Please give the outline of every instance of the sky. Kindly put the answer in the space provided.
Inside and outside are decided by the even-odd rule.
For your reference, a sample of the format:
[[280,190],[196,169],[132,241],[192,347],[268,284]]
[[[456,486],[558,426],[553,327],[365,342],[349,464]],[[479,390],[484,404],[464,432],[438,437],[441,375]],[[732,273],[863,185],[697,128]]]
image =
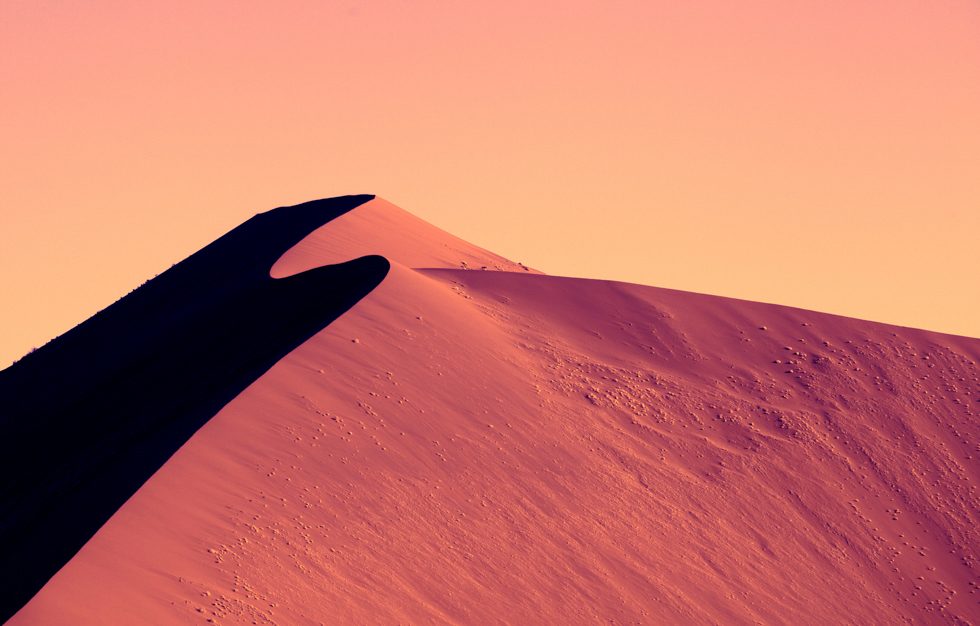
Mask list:
[[776,303],[977,337],[980,333],[980,7],[976,0],[697,0],[486,2],[404,1],[277,2],[4,0],[0,13],[0,367],[68,329],[259,211],[316,198],[372,192],[469,241],[552,274],[619,280]]

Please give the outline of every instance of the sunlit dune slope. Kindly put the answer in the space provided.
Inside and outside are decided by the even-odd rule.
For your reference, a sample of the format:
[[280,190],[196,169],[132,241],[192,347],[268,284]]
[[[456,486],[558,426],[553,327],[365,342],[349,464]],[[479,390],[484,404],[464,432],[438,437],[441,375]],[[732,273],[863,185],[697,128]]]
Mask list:
[[627,284],[540,275],[450,236],[379,199],[321,228],[278,261],[274,276],[370,253],[384,254],[393,266],[383,283],[350,311],[277,364],[201,429],[13,620],[14,624],[201,623],[246,624],[421,623],[650,623],[885,624],[978,621],[977,395],[980,341],[788,308]]

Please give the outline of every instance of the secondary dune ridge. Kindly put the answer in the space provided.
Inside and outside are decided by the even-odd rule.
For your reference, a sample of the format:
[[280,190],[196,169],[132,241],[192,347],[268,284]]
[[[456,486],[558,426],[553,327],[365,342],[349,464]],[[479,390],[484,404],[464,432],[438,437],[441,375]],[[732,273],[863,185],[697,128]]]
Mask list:
[[13,620],[13,624],[196,623],[256,624],[379,623],[768,623],[777,624],[977,622],[977,363],[980,341],[777,306],[613,282],[546,276],[453,237],[377,198],[337,218],[289,250],[270,270],[278,278],[371,253],[386,256],[391,270],[375,290],[240,393],[170,458]]

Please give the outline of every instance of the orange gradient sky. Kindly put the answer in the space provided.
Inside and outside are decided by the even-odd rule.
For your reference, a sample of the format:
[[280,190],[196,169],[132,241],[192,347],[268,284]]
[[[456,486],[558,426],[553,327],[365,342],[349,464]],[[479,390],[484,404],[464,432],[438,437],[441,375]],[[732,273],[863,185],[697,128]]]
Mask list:
[[792,0],[593,2],[160,2],[8,0],[0,4],[0,365],[59,334],[252,215],[279,205],[346,193],[375,193],[457,235],[550,273],[613,279],[772,302],[967,335],[980,336],[980,252],[980,4],[974,0]]

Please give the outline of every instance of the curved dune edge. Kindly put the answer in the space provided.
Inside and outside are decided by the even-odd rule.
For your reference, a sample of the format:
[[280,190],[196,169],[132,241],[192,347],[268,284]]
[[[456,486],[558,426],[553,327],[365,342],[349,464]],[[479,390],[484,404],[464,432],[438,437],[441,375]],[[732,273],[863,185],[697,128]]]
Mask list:
[[[11,623],[15,624],[196,623],[252,624],[565,622],[828,624],[979,620],[975,598],[977,527],[975,390],[980,341],[776,306],[626,284],[538,275],[451,237],[375,199],[309,236],[277,261],[273,277],[373,251],[388,257],[392,270],[372,294],[285,358],[229,404],[172,457]],[[455,269],[463,263],[502,272]]]
[[279,208],[256,216],[0,373],[0,621],[18,611],[204,423],[285,355],[336,318],[382,281],[391,266],[384,258],[370,255],[318,267],[276,281],[269,276],[269,266],[313,229],[368,200],[373,196],[346,196]]

